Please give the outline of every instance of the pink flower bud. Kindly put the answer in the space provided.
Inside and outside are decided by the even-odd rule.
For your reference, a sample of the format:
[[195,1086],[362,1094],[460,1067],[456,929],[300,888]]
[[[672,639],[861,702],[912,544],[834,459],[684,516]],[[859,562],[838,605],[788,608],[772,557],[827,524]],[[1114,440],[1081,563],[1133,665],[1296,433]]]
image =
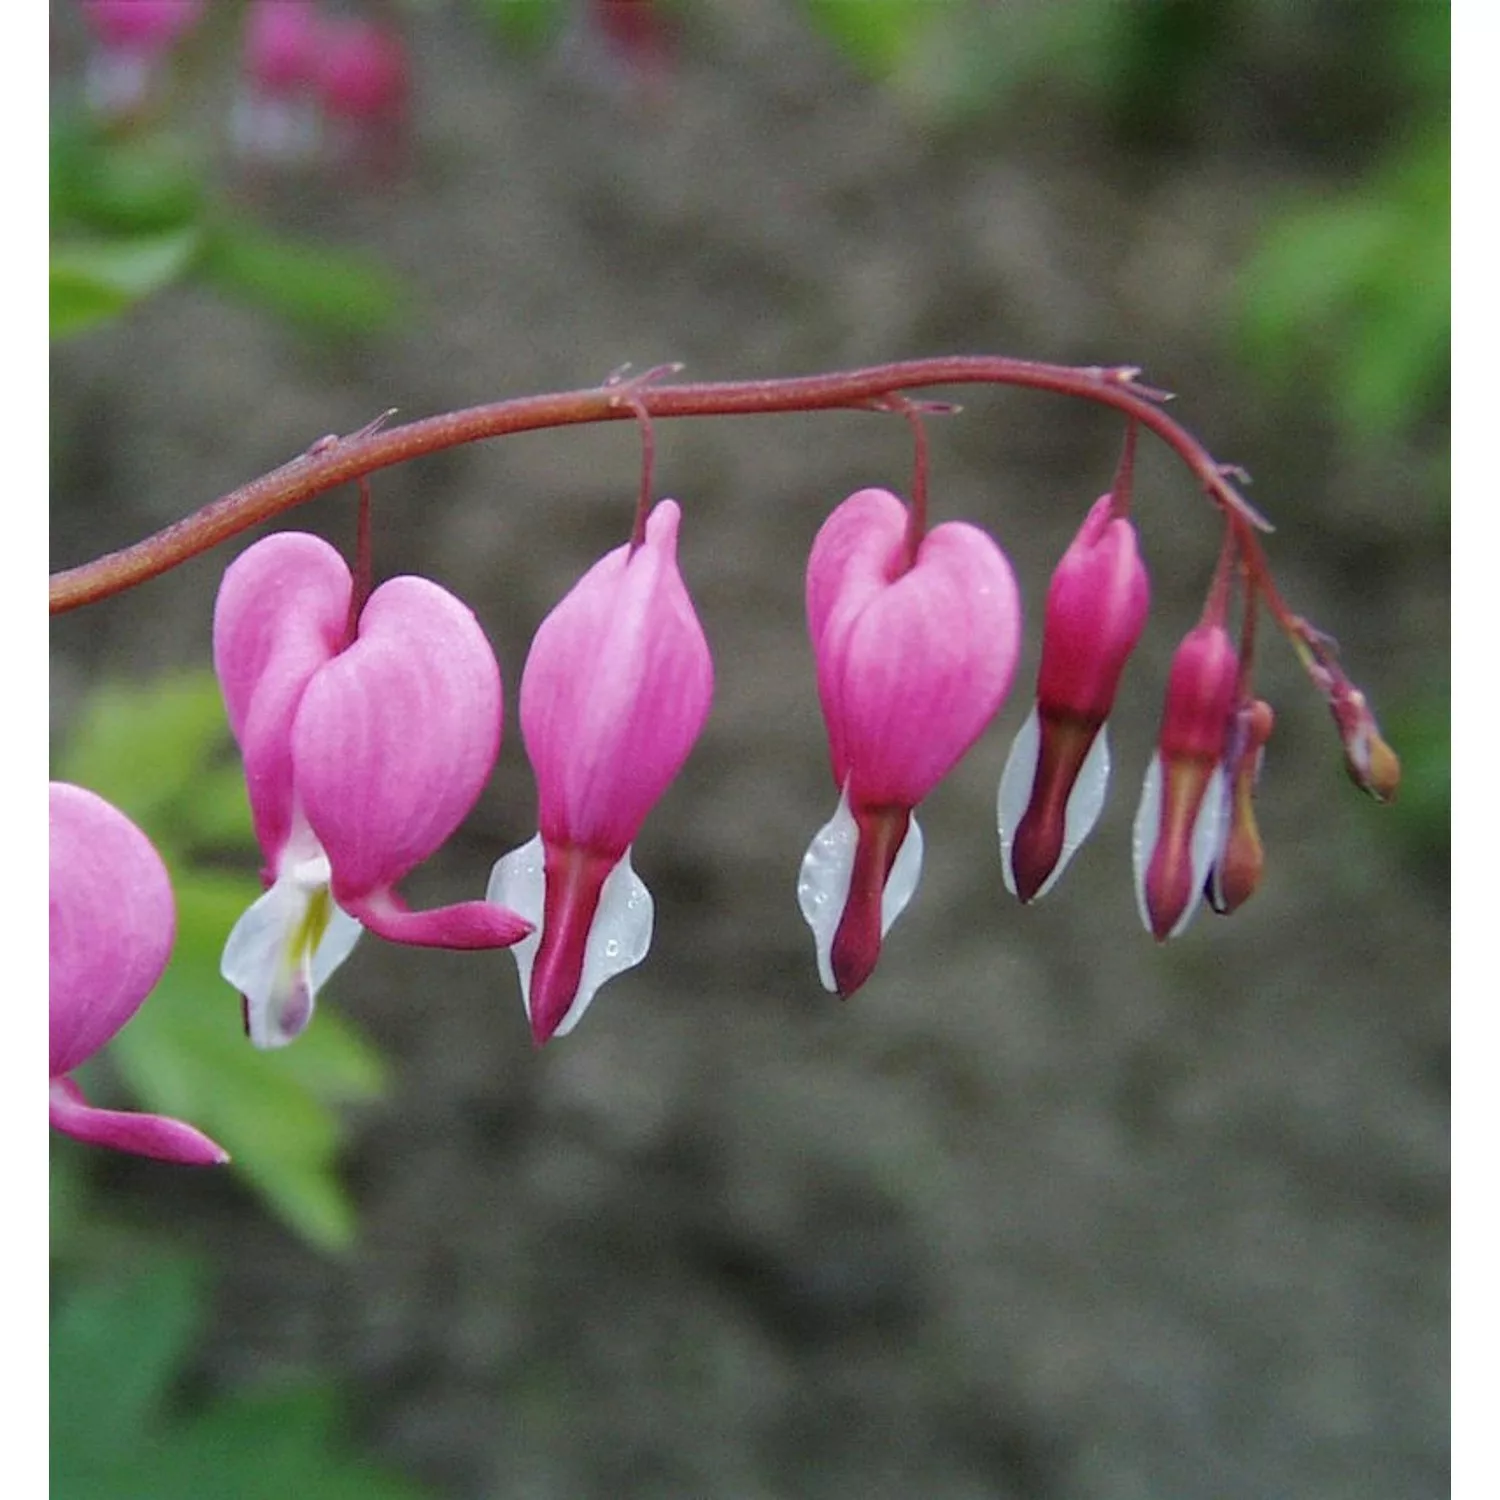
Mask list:
[[847,997],[870,977],[884,935],[909,900],[920,874],[921,834],[911,813],[975,742],[1005,700],[1019,653],[1020,603],[1011,567],[995,541],[977,527],[954,521],[928,531],[910,564],[906,558],[908,507],[889,491],[868,488],[849,497],[827,519],[814,541],[806,575],[807,612],[839,809],[811,843],[799,878],[799,904],[816,940],[820,976],[826,988]]
[[404,115],[409,87],[409,69],[405,45],[398,35],[373,23],[356,20],[330,25],[324,32],[317,67],[317,86],[323,108],[329,116],[357,123],[388,121]]
[[1106,726],[1123,668],[1145,625],[1150,587],[1130,520],[1113,514],[1114,496],[1106,493],[1095,504],[1054,573],[1048,593],[1036,706],[1011,749],[996,803],[1006,887],[1027,903],[1049,890],[1095,824],[1103,806],[1110,766]]
[[1226,755],[1225,807],[1222,843],[1206,882],[1205,893],[1215,912],[1226,915],[1238,909],[1257,889],[1264,869],[1264,852],[1254,814],[1253,797],[1264,758],[1264,749],[1274,726],[1274,712],[1265,700],[1256,699],[1242,705],[1234,714]]
[[478,899],[419,913],[406,908],[396,884],[447,841],[477,800],[498,754],[502,717],[500,669],[472,612],[436,584],[413,576],[392,579],[373,592],[360,615],[356,639],[345,645],[352,579],[337,551],[310,534],[278,533],[254,545],[231,564],[221,585],[214,620],[215,662],[232,730],[240,746],[268,889],[239,922],[227,942],[221,972],[245,997],[247,1030],[257,1046],[282,1046],[310,1021],[316,990],[351,951],[363,927],[395,942],[462,949],[508,946],[531,930],[523,918]]
[[1354,784],[1383,804],[1393,801],[1399,789],[1401,770],[1399,756],[1382,737],[1377,721],[1364,693],[1345,680],[1328,695],[1329,707],[1343,743],[1346,769]]
[[200,1165],[227,1161],[227,1153],[192,1127],[165,1117],[93,1108],[69,1074],[102,1048],[134,1015],[165,969],[175,934],[175,908],[166,868],[146,836],[123,814],[94,793],[56,781],[49,786],[50,857],[50,1115],[53,1126],[80,1140],[156,1158]]
[[322,36],[315,0],[254,0],[246,18],[244,38],[244,72],[256,90],[267,95],[291,95],[309,88],[317,78]]
[[168,50],[197,23],[203,8],[203,0],[83,0],[84,19],[106,49],[156,55]]
[[539,835],[495,864],[489,898],[512,907],[535,923],[538,931],[514,947],[526,1007],[537,1045],[573,1029],[603,982],[644,959],[653,929],[653,900],[630,865],[630,849],[648,813],[676,777],[705,724],[712,700],[713,672],[709,648],[676,562],[680,509],[665,499],[650,512],[641,546],[622,545],[597,562],[543,621],[530,648],[520,689],[522,735],[538,782]]
[[1134,828],[1134,860],[1137,897],[1144,924],[1160,942],[1181,932],[1192,916],[1221,843],[1224,812],[1224,761],[1239,673],[1237,649],[1222,626],[1202,624],[1186,636],[1172,659],[1157,752],[1148,770]]

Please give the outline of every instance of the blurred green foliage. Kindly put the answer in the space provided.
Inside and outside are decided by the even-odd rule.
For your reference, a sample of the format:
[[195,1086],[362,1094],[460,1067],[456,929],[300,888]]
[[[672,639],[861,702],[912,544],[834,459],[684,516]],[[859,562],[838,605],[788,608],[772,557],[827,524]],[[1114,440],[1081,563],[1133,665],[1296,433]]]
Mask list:
[[225,294],[284,319],[309,336],[345,339],[372,335],[399,315],[402,295],[398,281],[370,257],[355,252],[286,239],[219,208],[208,188],[204,168],[169,131],[111,136],[80,117],[63,114],[52,128],[50,184],[51,244],[50,308],[53,339],[79,334],[117,316],[142,299],[189,278],[197,278]]
[[195,674],[144,686],[103,685],[84,707],[55,773],[58,778],[87,786],[131,816],[153,840],[170,871],[179,917],[172,962],[153,993],[107,1050],[114,1067],[143,1108],[188,1120],[227,1148],[238,1171],[288,1225],[323,1250],[338,1250],[351,1243],[355,1229],[354,1210],[336,1172],[343,1106],[380,1097],[385,1073],[377,1053],[337,1011],[325,1006],[297,1046],[273,1054],[254,1050],[243,1036],[238,999],[218,974],[219,956],[232,924],[261,892],[249,869],[259,863],[241,771],[230,755],[230,741],[216,682],[210,674]]
[[67,1280],[53,1310],[50,1347],[51,1494],[54,1500],[373,1500],[420,1500],[426,1492],[355,1456],[341,1439],[339,1406],[332,1391],[318,1383],[255,1388],[213,1401],[191,1400],[183,1390],[206,1319],[205,1280],[192,1263],[157,1251],[107,1273]]

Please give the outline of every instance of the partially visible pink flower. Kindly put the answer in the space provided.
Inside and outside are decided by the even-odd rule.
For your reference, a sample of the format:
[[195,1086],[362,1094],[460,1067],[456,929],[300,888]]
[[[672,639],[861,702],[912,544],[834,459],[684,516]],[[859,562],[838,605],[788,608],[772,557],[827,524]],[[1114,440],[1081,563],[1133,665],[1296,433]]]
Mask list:
[[245,21],[241,88],[235,101],[231,126],[236,145],[250,157],[290,162],[311,156],[318,144],[319,122],[314,90],[319,76],[319,61],[323,43],[323,29],[314,0],[253,0]]
[[223,1163],[228,1154],[193,1127],[166,1117],[92,1107],[69,1074],[102,1048],[134,1015],[165,969],[175,934],[175,908],[166,868],[148,839],[126,816],[96,794],[71,784],[54,782],[49,785],[50,1115],[52,1126],[80,1140],[154,1158],[196,1164]]
[[1259,885],[1264,867],[1264,852],[1255,817],[1253,799],[1264,759],[1265,747],[1274,726],[1274,712],[1266,701],[1252,698],[1234,711],[1225,757],[1224,813],[1221,843],[1205,885],[1205,893],[1213,909],[1220,914],[1229,915],[1247,901]]
[[203,0],[83,0],[82,6],[85,20],[101,44],[111,50],[153,55],[167,51],[197,23],[203,8]]
[[315,0],[252,0],[245,22],[243,66],[246,74],[259,91],[272,95],[294,95],[310,88],[316,80],[323,33]]
[[713,687],[712,657],[675,559],[680,507],[664,499],[651,511],[640,547],[620,546],[596,563],[543,621],[528,654],[521,685],[520,716],[527,752],[537,778],[539,835],[495,864],[488,896],[534,921],[537,931],[514,947],[527,1011],[537,1045],[573,1029],[603,982],[645,958],[653,927],[653,900],[630,864],[630,849],[648,813],[681,769],[709,714]]
[[317,69],[316,92],[333,156],[385,176],[393,172],[400,161],[404,143],[410,88],[410,69],[405,43],[399,34],[377,23],[356,19],[331,24],[324,29]]
[[798,885],[799,905],[815,936],[820,977],[826,988],[847,997],[862,985],[876,966],[882,938],[911,897],[920,875],[922,842],[913,811],[969,749],[998,711],[1010,687],[1020,648],[1020,603],[1012,571],[1002,551],[986,533],[963,522],[948,522],[927,532],[910,563],[907,558],[908,506],[888,491],[868,488],[846,498],[819,530],[810,555],[806,582],[807,616],[839,805],[834,817],[815,837],[804,859]]
[[1113,492],[1097,500],[1054,574],[1048,592],[1036,704],[1012,747],[1000,785],[997,809],[1006,887],[1026,903],[1048,892],[1095,824],[1103,807],[1110,769],[1107,726],[1122,671],[1144,628],[1149,602],[1149,584],[1130,519],[1116,514]]
[[90,105],[102,114],[114,117],[126,116],[145,102],[167,55],[183,35],[196,24],[203,8],[202,0],[83,0],[83,15],[98,44],[88,64],[85,86]]
[[1239,658],[1234,643],[1220,624],[1200,624],[1180,643],[1171,663],[1158,748],[1148,769],[1134,827],[1133,850],[1138,903],[1144,924],[1159,942],[1179,934],[1191,920],[1222,841],[1225,813],[1224,768],[1239,677]]
[[231,726],[244,758],[249,795],[268,889],[237,924],[226,945],[221,972],[245,997],[247,1031],[259,1047],[284,1045],[301,1032],[311,1018],[316,991],[352,949],[362,927],[406,944],[466,949],[508,946],[531,930],[524,919],[481,900],[416,913],[407,907],[395,887],[452,834],[476,802],[498,754],[502,716],[500,670],[482,630],[470,610],[433,582],[413,577],[397,577],[376,588],[360,614],[356,639],[346,640],[352,578],[339,553],[317,537],[284,531],[256,543],[231,564],[221,585],[214,620],[215,663]]

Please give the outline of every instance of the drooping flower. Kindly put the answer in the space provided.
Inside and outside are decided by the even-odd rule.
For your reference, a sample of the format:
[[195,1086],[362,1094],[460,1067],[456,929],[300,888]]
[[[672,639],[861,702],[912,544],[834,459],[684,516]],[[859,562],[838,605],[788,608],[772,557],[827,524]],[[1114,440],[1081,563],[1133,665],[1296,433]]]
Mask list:
[[1224,627],[1220,624],[1200,623],[1182,640],[1171,663],[1158,745],[1147,772],[1132,836],[1137,900],[1144,924],[1159,942],[1180,934],[1193,915],[1222,842],[1225,813],[1225,760],[1240,671],[1239,653]]
[[410,89],[410,71],[405,43],[398,33],[373,21],[356,18],[324,26],[317,61],[315,88],[336,156],[382,171],[392,170],[398,160],[406,122]]
[[847,997],[866,981],[876,964],[883,936],[910,899],[920,875],[922,841],[913,811],[971,747],[998,711],[1010,687],[1019,651],[1020,607],[1014,576],[1004,553],[986,533],[964,522],[949,522],[927,531],[910,559],[908,506],[887,490],[865,489],[843,501],[819,530],[809,558],[806,583],[808,622],[839,805],[833,819],[815,836],[803,862],[797,891],[801,910],[814,934],[820,977],[826,989]]
[[83,15],[98,44],[88,63],[85,87],[90,106],[107,116],[120,116],[132,112],[147,99],[165,58],[181,37],[195,25],[203,9],[203,0],[83,0]]
[[96,794],[71,784],[54,782],[49,786],[50,1050],[49,1112],[52,1126],[80,1140],[154,1158],[194,1164],[223,1163],[228,1154],[193,1127],[168,1117],[92,1107],[70,1074],[103,1047],[135,1014],[166,968],[175,933],[175,908],[166,868],[147,837],[126,816]]
[[409,910],[395,886],[446,841],[474,805],[499,753],[502,712],[500,672],[484,633],[470,610],[436,584],[417,577],[392,578],[373,592],[359,615],[356,637],[347,639],[352,578],[339,553],[312,535],[284,531],[256,543],[229,566],[220,589],[214,619],[215,664],[233,732],[242,752],[267,891],[238,922],[226,945],[221,972],[245,997],[247,1032],[258,1047],[283,1046],[310,1021],[316,990],[351,951],[362,927],[398,943],[463,949],[507,946],[531,930],[524,920],[485,901],[470,901],[421,912]]
[[647,815],[679,772],[707,719],[714,687],[710,650],[678,568],[676,553],[680,511],[675,501],[663,500],[650,512],[640,546],[619,546],[594,565],[543,621],[529,651],[520,691],[521,727],[538,786],[539,835],[495,864],[488,895],[536,923],[536,932],[513,947],[535,1043],[572,1031],[602,982],[643,960],[651,939],[654,903],[630,863],[630,849]]
[[248,156],[271,161],[296,161],[312,155],[318,143],[318,112],[314,94],[323,39],[322,27],[314,0],[253,0],[245,21],[241,87],[232,111],[231,130],[236,146]]
[[1113,492],[1096,501],[1054,573],[1048,592],[1036,704],[1014,743],[1001,780],[997,804],[1005,886],[1025,903],[1047,893],[1102,812],[1110,769],[1107,725],[1123,668],[1144,627],[1149,603],[1149,584],[1130,519],[1117,513]]
[[1253,797],[1264,759],[1265,747],[1274,726],[1274,713],[1270,705],[1262,699],[1248,699],[1234,711],[1225,756],[1224,809],[1221,842],[1205,884],[1205,894],[1215,912],[1227,916],[1244,904],[1258,887],[1264,868],[1264,851],[1254,813]]

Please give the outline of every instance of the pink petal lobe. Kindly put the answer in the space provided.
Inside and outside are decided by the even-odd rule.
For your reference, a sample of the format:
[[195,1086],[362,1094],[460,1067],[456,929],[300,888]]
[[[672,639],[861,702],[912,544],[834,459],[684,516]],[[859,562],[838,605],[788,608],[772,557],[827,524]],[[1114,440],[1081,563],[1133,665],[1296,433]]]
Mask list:
[[1135,531],[1128,519],[1112,515],[1113,495],[1099,498],[1055,571],[1048,590],[1037,696],[1044,709],[1101,723],[1111,711],[1125,663],[1143,631],[1149,607],[1149,580],[1138,553]]
[[455,830],[474,805],[492,769],[500,743],[502,713],[500,667],[473,612],[439,586],[422,578],[398,577],[377,588],[364,608],[356,641],[317,673],[302,698],[291,737],[296,789],[309,822],[332,865],[334,899],[354,916],[361,897],[390,886],[433,853]]
[[483,900],[468,901],[422,911],[412,911],[392,892],[386,891],[363,897],[351,905],[350,912],[365,928],[390,941],[410,946],[468,950],[508,947],[530,935],[532,924],[512,911]]
[[106,1043],[134,1014],[166,967],[175,932],[175,907],[166,868],[148,839],[126,816],[91,791],[56,781],[49,786],[50,1044],[50,1074],[55,1078],[72,1070]]
[[345,642],[353,579],[338,552],[319,538],[304,533],[282,532],[263,539],[238,557],[226,571],[219,590],[213,625],[214,661],[231,728],[242,753],[256,833],[270,871],[290,834],[293,816],[292,726],[303,696],[312,677],[338,654]]
[[157,1115],[93,1108],[72,1079],[53,1078],[49,1088],[49,1113],[51,1124],[61,1132],[81,1141],[160,1160],[196,1165],[217,1165],[229,1161],[228,1153],[202,1133],[180,1121]]
[[523,674],[520,697],[521,727],[538,782],[540,831],[551,842],[588,848],[615,863],[633,841],[649,811],[676,776],[706,722],[714,689],[710,651],[677,565],[676,547],[680,510],[674,501],[662,500],[648,518],[644,543],[636,550],[621,546],[596,563],[539,626]]
[[808,568],[807,601],[835,779],[849,784],[850,806],[916,806],[964,755],[999,709],[1010,687],[1019,651],[1020,607],[1014,576],[1004,555],[988,534],[964,522],[947,522],[926,534],[912,568],[900,572],[906,507],[884,491],[861,491],[835,510],[815,541]]

